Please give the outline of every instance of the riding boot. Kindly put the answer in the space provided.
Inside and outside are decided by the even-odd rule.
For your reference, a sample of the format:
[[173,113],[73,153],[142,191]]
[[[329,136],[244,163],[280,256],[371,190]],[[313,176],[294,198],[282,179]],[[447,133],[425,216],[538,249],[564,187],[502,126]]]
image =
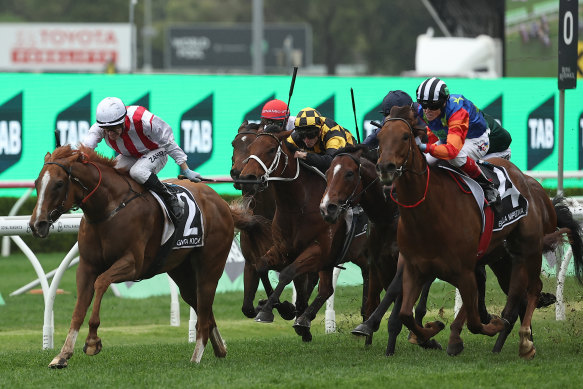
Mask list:
[[484,194],[489,206],[495,207],[497,210],[500,203],[501,199],[498,191],[495,187],[493,182],[488,179],[484,174],[484,173],[480,171],[480,174],[473,179],[483,188]]
[[153,191],[160,196],[170,211],[170,212],[176,221],[180,220],[184,214],[184,205],[182,201],[178,199],[176,195],[170,192],[166,186],[160,181],[156,175],[152,173],[149,177],[144,184],[146,188]]

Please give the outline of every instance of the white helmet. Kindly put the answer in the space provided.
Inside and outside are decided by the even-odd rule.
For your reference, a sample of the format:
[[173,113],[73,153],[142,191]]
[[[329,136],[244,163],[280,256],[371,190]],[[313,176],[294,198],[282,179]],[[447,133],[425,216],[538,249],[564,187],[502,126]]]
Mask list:
[[97,123],[102,127],[107,127],[116,125],[120,124],[124,122],[127,111],[125,106],[120,98],[114,97],[107,97],[99,103],[97,107],[96,118]]

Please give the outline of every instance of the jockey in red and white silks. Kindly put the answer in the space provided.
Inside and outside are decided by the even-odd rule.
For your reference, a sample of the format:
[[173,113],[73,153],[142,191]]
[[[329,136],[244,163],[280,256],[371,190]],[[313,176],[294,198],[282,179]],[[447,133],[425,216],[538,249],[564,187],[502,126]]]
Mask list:
[[169,154],[179,166],[187,161],[187,156],[175,141],[171,127],[160,118],[141,106],[128,106],[121,134],[116,140],[110,139],[103,128],[97,123],[93,124],[88,133],[82,142],[86,147],[95,148],[101,140],[105,139],[106,143],[119,154],[116,158],[118,169],[129,169],[130,176],[141,184],[145,183],[151,173],[157,174],[165,165]]

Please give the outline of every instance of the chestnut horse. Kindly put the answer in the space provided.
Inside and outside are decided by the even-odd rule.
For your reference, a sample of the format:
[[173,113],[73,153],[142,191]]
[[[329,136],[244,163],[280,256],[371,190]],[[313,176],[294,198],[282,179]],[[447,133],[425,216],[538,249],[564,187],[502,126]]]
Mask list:
[[[442,322],[428,323],[424,328],[414,321],[411,311],[424,283],[436,277],[448,282],[459,289],[464,304],[452,326],[452,330],[461,328],[460,324],[467,320],[468,329],[472,332],[492,336],[505,329],[505,323],[514,323],[520,313],[521,318],[519,356],[525,359],[532,359],[536,352],[532,339],[531,323],[533,311],[538,304],[542,285],[540,274],[543,250],[547,238],[561,240],[561,234],[553,234],[557,225],[556,209],[544,191],[530,189],[531,181],[511,162],[501,159],[491,159],[492,163],[505,168],[512,182],[528,202],[528,210],[525,216],[493,233],[487,253],[494,252],[504,244],[512,262],[507,301],[501,318],[494,318],[487,324],[482,324],[478,312],[478,289],[474,272],[478,263],[477,255],[482,226],[482,218],[473,196],[462,194],[457,184],[445,170],[438,168],[429,167],[422,153],[415,143],[416,134],[412,127],[416,114],[408,107],[394,107],[378,134],[379,144],[379,158],[377,162],[377,171],[382,184],[395,186],[400,212],[397,238],[400,251],[399,260],[403,262],[403,300],[400,316],[404,324],[422,341],[429,339],[443,328]],[[572,244],[576,271],[580,281],[583,268],[580,230],[567,227],[560,231],[568,234]]]
[[250,181],[256,180],[257,184],[243,183],[244,190],[256,193],[271,184],[275,192],[276,210],[272,225],[273,245],[263,258],[266,267],[282,263],[286,266],[281,270],[278,285],[258,314],[255,320],[259,322],[269,322],[273,320],[272,308],[286,285],[299,275],[311,272],[319,272],[319,282],[318,293],[312,303],[294,322],[295,331],[305,341],[311,341],[310,326],[318,311],[327,299],[333,294],[332,275],[334,266],[349,259],[361,267],[364,282],[363,301],[366,296],[366,290],[368,270],[363,252],[367,236],[361,235],[354,238],[344,259],[339,259],[345,241],[346,223],[329,224],[322,219],[319,209],[319,202],[325,188],[325,181],[321,175],[301,165],[285,142],[291,131],[273,132],[267,130],[260,133],[249,147],[250,156],[241,173],[240,179]]
[[[397,240],[398,208],[396,204],[386,198],[375,169],[376,154],[363,145],[341,149],[335,154],[330,167],[327,172],[327,186],[320,204],[320,211],[326,221],[335,223],[345,210],[359,202],[370,219],[367,253],[369,260],[369,286],[365,314],[366,322],[358,326],[353,334],[367,336],[366,344],[372,344],[372,333],[378,329],[383,316],[391,303],[396,302],[388,322],[389,336],[385,355],[394,355],[397,336],[401,332],[402,324],[398,316],[400,305],[401,286],[400,277],[396,277],[398,254]],[[425,315],[427,298],[431,282],[428,282],[416,307],[415,319],[419,324]],[[441,348],[437,342],[431,341],[421,346],[428,348]],[[380,294],[383,289],[387,290],[382,307],[376,310],[380,302]],[[371,317],[374,310],[375,316]]]
[[88,356],[101,352],[102,344],[97,332],[100,322],[99,313],[103,296],[110,284],[147,278],[166,271],[178,285],[182,297],[197,313],[196,344],[191,361],[199,364],[209,337],[216,357],[225,357],[227,352],[225,344],[218,330],[212,308],[215,292],[229,253],[235,227],[244,229],[257,227],[257,220],[244,209],[231,207],[213,190],[205,184],[195,184],[186,180],[179,183],[191,192],[200,208],[204,230],[203,247],[172,250],[164,260],[159,261],[156,256],[160,250],[164,217],[163,212],[154,197],[140,185],[131,179],[127,173],[115,170],[115,160],[106,158],[83,146],[76,150],[67,145],[46,154],[44,165],[35,183],[38,197],[29,225],[34,235],[43,238],[47,236],[53,223],[64,213],[75,207],[81,208],[84,213],[78,235],[80,258],[76,274],[77,298],[68,335],[60,353],[48,365],[53,368],[65,368],[73,352],[78,333],[94,295],[93,307],[89,322],[89,331],[83,350]]
[[[261,308],[253,305],[260,279],[268,297],[273,291],[267,271],[257,272],[257,265],[259,258],[264,255],[272,245],[273,241],[270,233],[262,237],[252,231],[240,231],[240,244],[242,253],[245,259],[244,272],[244,295],[242,309],[243,315],[253,319]],[[259,125],[245,121],[240,126],[231,144],[233,148],[232,163],[230,174],[235,181],[234,185],[236,189],[242,190],[241,184],[237,182],[244,165],[243,161],[249,158],[248,147],[255,138],[260,129]],[[271,221],[275,213],[275,203],[273,187],[269,187],[263,191],[251,194],[243,190],[242,194],[244,198],[250,199],[254,214],[262,216]],[[288,301],[281,302],[277,301],[274,306],[285,320],[292,320],[296,315],[296,309],[302,313],[307,306],[308,297],[301,283],[306,277],[302,277],[298,282],[298,296],[296,300],[296,307]]]

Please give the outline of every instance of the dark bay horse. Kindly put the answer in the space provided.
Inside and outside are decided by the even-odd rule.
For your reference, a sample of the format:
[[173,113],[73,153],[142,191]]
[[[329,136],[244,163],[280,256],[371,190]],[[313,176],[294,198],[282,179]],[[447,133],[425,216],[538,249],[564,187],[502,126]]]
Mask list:
[[[511,162],[501,159],[491,159],[491,163],[506,169],[512,182],[528,202],[528,211],[525,216],[493,233],[487,253],[493,252],[504,245],[512,261],[511,272],[508,278],[508,297],[501,318],[494,318],[487,324],[482,324],[478,312],[478,299],[477,284],[474,272],[478,263],[477,255],[482,223],[481,215],[473,196],[463,195],[457,184],[445,170],[428,166],[426,160],[415,142],[415,134],[412,128],[416,114],[408,107],[394,107],[378,134],[380,155],[376,165],[382,184],[395,186],[400,209],[400,217],[397,236],[401,259],[404,264],[403,275],[403,301],[400,314],[402,321],[421,341],[431,338],[443,328],[443,324],[429,324],[424,328],[415,322],[411,312],[423,284],[436,276],[459,289],[464,304],[451,329],[467,320],[468,329],[472,332],[492,336],[505,329],[505,323],[513,323],[521,316],[519,356],[525,359],[532,359],[536,352],[532,339],[531,323],[533,311],[538,304],[542,285],[540,274],[543,250],[549,239],[560,240],[562,235],[556,233],[556,227],[562,227],[557,216],[558,210],[542,190],[533,190],[531,181]],[[580,230],[573,229],[572,225],[565,225],[560,231],[568,234],[573,250],[576,272],[580,281],[583,270],[583,260]]]
[[[372,333],[378,329],[383,316],[391,303],[396,302],[388,322],[389,337],[385,354],[394,355],[397,336],[401,332],[402,324],[398,316],[401,299],[401,277],[396,277],[399,252],[397,242],[398,206],[384,195],[383,188],[376,174],[376,153],[369,150],[367,146],[359,145],[342,149],[335,154],[331,165],[326,174],[327,186],[320,204],[320,211],[326,221],[335,223],[347,208],[359,202],[370,219],[367,252],[369,260],[369,282],[367,302],[364,316],[367,320],[357,328],[356,335],[367,335],[366,345],[372,343]],[[420,324],[426,313],[426,304],[431,282],[428,282],[424,288],[421,298],[415,309],[415,320]],[[442,348],[433,340],[422,345],[426,348]],[[382,307],[376,310],[380,302],[380,295],[383,289],[387,290]]]
[[346,223],[329,224],[322,219],[319,209],[319,203],[326,185],[322,176],[311,170],[300,165],[300,161],[294,157],[285,140],[292,131],[274,132],[266,131],[258,134],[256,139],[249,147],[250,157],[241,172],[241,179],[258,182],[254,184],[243,184],[244,189],[254,193],[264,189],[268,184],[274,187],[275,193],[276,210],[272,225],[273,245],[263,258],[267,267],[277,263],[286,264],[280,273],[279,283],[255,319],[260,322],[269,322],[273,321],[272,306],[281,294],[285,286],[299,275],[311,272],[319,272],[318,294],[308,308],[294,321],[294,328],[304,341],[311,341],[310,325],[317,312],[328,298],[333,294],[332,276],[334,265],[351,260],[361,267],[364,284],[363,299],[365,299],[368,270],[363,252],[366,238],[363,234],[353,240],[345,257],[339,259],[345,241]]
[[55,368],[65,368],[73,352],[78,334],[94,295],[93,307],[89,323],[89,331],[83,350],[88,356],[101,352],[102,343],[96,332],[101,322],[99,313],[103,296],[110,284],[147,278],[166,271],[178,285],[182,297],[197,313],[196,344],[191,361],[199,364],[209,337],[216,357],[225,357],[227,352],[225,344],[218,330],[212,308],[215,292],[229,253],[235,227],[243,229],[258,227],[256,219],[244,209],[229,206],[217,193],[205,184],[195,184],[185,179],[179,184],[192,193],[200,208],[204,230],[203,247],[172,250],[162,262],[156,259],[161,245],[164,214],[154,197],[126,173],[115,170],[115,160],[106,158],[83,146],[76,150],[67,145],[46,154],[44,165],[35,183],[38,197],[29,225],[34,235],[43,238],[47,236],[51,226],[62,214],[75,207],[81,208],[84,213],[78,235],[80,258],[76,274],[77,288],[77,299],[68,335],[60,353],[53,359],[49,366]]
[[[243,315],[254,319],[261,308],[261,301],[259,306],[254,307],[254,301],[259,282],[261,281],[267,296],[272,295],[273,289],[266,270],[258,271],[257,267],[259,260],[273,244],[271,232],[265,235],[260,231],[240,231],[240,244],[242,253],[245,259],[244,276],[244,296],[242,308]],[[232,163],[230,174],[233,179],[238,180],[249,154],[248,146],[255,140],[258,132],[264,129],[257,124],[244,121],[240,126],[231,144],[233,148]],[[309,296],[317,280],[317,276],[310,276],[304,274],[297,277],[294,281],[296,288],[296,306],[287,301],[280,302],[276,301],[274,306],[285,320],[291,320],[301,313],[307,308]],[[264,190],[252,193],[246,190],[236,181],[234,187],[242,191],[243,197],[250,200],[250,204],[254,214],[262,216],[271,222],[275,214],[275,197],[273,186],[268,186]],[[276,264],[271,270],[280,271],[283,267]]]

